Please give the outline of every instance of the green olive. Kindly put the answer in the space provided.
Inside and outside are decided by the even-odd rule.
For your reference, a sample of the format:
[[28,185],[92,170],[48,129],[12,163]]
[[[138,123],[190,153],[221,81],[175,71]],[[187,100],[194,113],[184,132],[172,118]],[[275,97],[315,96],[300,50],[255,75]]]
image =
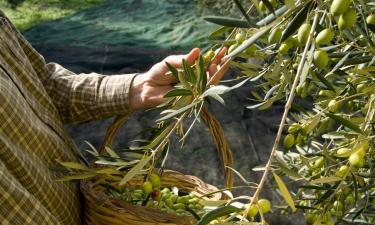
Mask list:
[[317,169],[321,168],[324,164],[324,157],[319,157],[318,159],[313,162],[312,168]]
[[336,173],[336,176],[342,178],[346,175],[349,170],[349,167],[345,165],[343,165],[343,167],[342,165]]
[[173,194],[173,195],[170,196],[171,201],[174,203],[177,201],[178,197],[178,196]]
[[149,178],[149,180],[154,188],[160,188],[161,184],[161,182],[160,177],[156,174],[151,174]]
[[367,16],[366,20],[367,24],[375,24],[375,14],[370,14],[372,15]]
[[176,203],[172,205],[172,208],[176,210],[179,209],[185,209],[185,205],[182,203]]
[[290,125],[288,129],[289,134],[290,133],[294,133],[300,130],[302,127],[299,123],[294,123]]
[[165,201],[165,203],[169,208],[173,208],[172,207],[174,203],[171,198],[167,198]]
[[272,30],[268,39],[269,44],[274,44],[279,42],[282,35],[282,29],[278,27],[276,28],[273,30]]
[[315,214],[309,213],[310,214],[306,214],[305,217],[306,223],[309,225],[313,225],[317,219],[317,216]]
[[356,21],[357,15],[356,16],[356,11],[353,9],[348,9],[346,12],[339,17],[338,26],[340,30],[348,29],[349,28],[353,27]]
[[337,153],[337,157],[347,157],[351,156],[349,154],[351,151],[351,149],[347,148],[342,148],[338,149]]
[[292,44],[288,41],[286,41],[282,43],[279,48],[279,53],[283,55],[287,53],[292,46]]
[[285,136],[284,141],[284,145],[285,149],[289,149],[293,147],[295,143],[295,139],[294,135],[290,134],[289,134]]
[[234,51],[239,45],[238,44],[234,44],[230,46],[228,50],[228,53],[230,53]]
[[152,183],[148,181],[146,181],[145,183],[144,181],[142,188],[143,188],[143,192],[147,194],[150,194],[152,192],[153,188]]
[[211,49],[205,53],[203,57],[204,61],[205,64],[209,64],[211,61],[215,56],[215,51],[214,51]]
[[271,204],[269,200],[265,199],[261,199],[258,201],[258,205],[260,206],[262,213],[268,213],[271,209]]
[[340,108],[341,104],[337,102],[337,101],[333,99],[334,100],[329,101],[328,106],[329,111],[332,112],[337,112]]
[[328,64],[329,60],[328,54],[324,51],[322,50],[318,50],[314,52],[313,59],[315,66],[316,66],[321,69],[325,68]]
[[345,13],[349,7],[351,0],[333,0],[333,1],[330,7],[330,13],[336,16]]
[[237,33],[235,37],[236,42],[239,44],[240,44],[244,41],[246,37],[244,33],[240,32],[241,33]]
[[304,24],[299,28],[298,33],[298,41],[303,44],[306,44],[311,30],[311,25],[309,24]]
[[329,43],[333,40],[334,36],[334,32],[330,29],[328,28],[326,29],[325,29],[318,33],[318,35],[316,37],[316,43],[320,45],[328,44]]
[[349,159],[349,163],[353,166],[357,168],[360,168],[364,166],[364,159],[362,155],[357,152],[356,152],[351,155],[350,155]]
[[348,204],[352,205],[353,204],[355,203],[355,199],[353,195],[348,195],[345,199],[345,203]]
[[250,207],[249,211],[248,212],[247,216],[251,218],[256,216],[258,213],[258,207],[256,205],[252,204]]

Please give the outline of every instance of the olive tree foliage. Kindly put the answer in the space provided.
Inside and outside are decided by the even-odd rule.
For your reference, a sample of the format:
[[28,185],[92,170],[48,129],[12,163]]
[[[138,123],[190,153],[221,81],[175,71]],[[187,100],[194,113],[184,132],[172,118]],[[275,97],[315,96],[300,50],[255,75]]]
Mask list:
[[[216,45],[227,46],[230,52],[225,58],[231,60],[232,68],[238,72],[239,78],[249,78],[257,87],[252,90],[250,98],[259,103],[245,107],[256,110],[266,110],[276,102],[285,104],[285,109],[269,160],[265,166],[256,169],[264,174],[250,193],[249,202],[240,213],[227,213],[231,217],[221,218],[217,221],[247,224],[267,223],[258,201],[267,178],[274,181],[279,192],[284,198],[286,205],[282,207],[274,208],[273,212],[294,212],[299,210],[304,213],[307,224],[375,224],[375,150],[374,146],[375,124],[375,81],[375,2],[371,0],[306,0],[302,1],[288,0],[281,1],[271,0],[249,0],[250,6],[246,6],[237,0],[227,2],[234,3],[239,10],[236,16],[207,16],[206,20],[222,26],[209,37]],[[299,188],[291,190],[290,183]],[[229,201],[223,209],[231,205],[233,201]],[[206,218],[215,219],[214,213]]]

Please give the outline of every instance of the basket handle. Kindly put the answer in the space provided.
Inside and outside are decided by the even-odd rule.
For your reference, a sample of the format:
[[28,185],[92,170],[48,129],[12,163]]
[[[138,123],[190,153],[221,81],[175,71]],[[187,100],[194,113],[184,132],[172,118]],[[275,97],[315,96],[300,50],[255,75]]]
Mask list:
[[[233,167],[233,155],[229,145],[224,135],[222,127],[216,118],[210,113],[208,109],[204,106],[201,112],[201,117],[209,129],[212,136],[222,164],[222,168],[224,172],[225,176],[225,188],[233,188],[233,171],[226,167]],[[108,128],[103,142],[99,150],[99,154],[104,154],[106,146],[112,146],[114,138],[117,132],[127,121],[132,114],[126,114],[128,115],[117,116],[110,126]]]

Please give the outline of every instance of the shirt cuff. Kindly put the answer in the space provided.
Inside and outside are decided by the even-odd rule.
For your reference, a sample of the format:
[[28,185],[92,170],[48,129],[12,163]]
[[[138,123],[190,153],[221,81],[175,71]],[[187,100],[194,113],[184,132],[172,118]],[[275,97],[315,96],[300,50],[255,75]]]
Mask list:
[[107,77],[106,82],[99,95],[99,104],[103,108],[111,112],[111,114],[118,115],[123,115],[131,112],[132,110],[130,106],[130,90],[134,79],[139,73],[133,74],[111,75]]

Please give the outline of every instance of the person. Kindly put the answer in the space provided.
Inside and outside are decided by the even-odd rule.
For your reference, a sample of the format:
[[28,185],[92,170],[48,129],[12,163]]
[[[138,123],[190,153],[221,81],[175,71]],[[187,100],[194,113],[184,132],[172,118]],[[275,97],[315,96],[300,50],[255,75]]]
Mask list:
[[[139,74],[114,75],[108,76],[94,73],[86,74],[76,74],[55,63],[46,63],[44,59],[25,39],[14,27],[7,17],[0,11],[0,220],[2,225],[46,224],[61,225],[80,224],[81,203],[77,185],[69,182],[57,182],[56,178],[61,178],[62,174],[50,168],[55,167],[58,161],[67,161],[78,160],[79,152],[71,138],[64,129],[64,123],[78,123],[92,121],[129,113],[133,111],[156,106],[165,101],[163,97],[176,81],[173,76],[167,75],[168,70],[165,61],[176,67],[181,67],[181,60],[186,59],[191,65],[200,54],[200,50],[196,48],[186,55],[173,55],[154,65],[149,71]],[[225,53],[225,49],[221,49],[207,71],[210,76],[216,73],[213,84],[218,83],[226,69],[221,70],[217,73],[220,62]]]

